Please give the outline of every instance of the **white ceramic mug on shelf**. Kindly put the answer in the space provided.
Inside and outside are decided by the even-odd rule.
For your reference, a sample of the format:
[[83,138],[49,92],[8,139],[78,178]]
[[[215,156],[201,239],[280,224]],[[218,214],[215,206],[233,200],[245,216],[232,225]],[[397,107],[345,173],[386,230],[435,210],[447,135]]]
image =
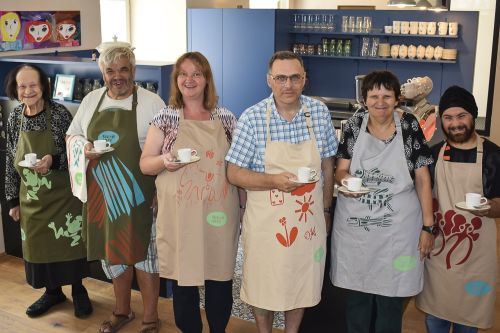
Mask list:
[[430,45],[428,45],[425,50],[425,57],[428,61],[429,60],[433,59],[434,55],[434,51],[435,51],[434,47]]
[[427,27],[427,34],[430,35],[435,35],[437,27],[437,26],[436,22],[428,22]]
[[408,21],[401,21],[401,34],[409,34],[410,26],[410,22]]
[[458,22],[449,22],[448,27],[448,32],[450,36],[456,36],[458,33]]
[[408,48],[408,58],[413,59],[415,58],[417,53],[417,49],[415,45],[410,45]]
[[427,33],[427,28],[428,22],[422,22],[424,21],[420,22],[419,21],[418,29],[418,33],[421,35],[426,35]]
[[387,34],[391,34],[393,31],[393,26],[384,26],[384,32]]
[[393,21],[392,27],[393,29],[392,28],[392,33],[396,34],[400,34],[401,25],[401,21]]
[[419,59],[424,59],[425,57],[425,55],[426,47],[422,45],[419,45],[417,48],[417,53],[416,57]]
[[399,46],[399,50],[398,52],[399,58],[403,59],[407,57],[408,55],[408,47],[404,44],[403,44]]
[[436,60],[438,60],[442,59],[443,53],[443,47],[439,46],[436,46],[434,49],[434,59]]
[[419,24],[419,22],[417,21],[411,21],[410,24],[410,28],[409,33],[413,35],[414,35],[418,34]]
[[443,36],[447,35],[448,31],[448,22],[441,21],[443,22],[438,22],[438,34],[442,36]]
[[399,54],[399,47],[401,47],[397,44],[393,44],[395,45],[391,45],[391,47],[390,54],[392,58],[397,58]]

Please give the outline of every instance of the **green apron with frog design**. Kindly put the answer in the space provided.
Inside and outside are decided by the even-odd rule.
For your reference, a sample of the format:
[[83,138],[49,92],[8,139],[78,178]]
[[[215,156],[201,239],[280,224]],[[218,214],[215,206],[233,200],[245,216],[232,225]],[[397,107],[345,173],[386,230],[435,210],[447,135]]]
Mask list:
[[20,217],[23,257],[29,263],[49,263],[75,260],[85,257],[85,247],[82,239],[82,218],[81,213],[82,205],[80,201],[72,195],[68,170],[51,170],[46,174],[41,174],[29,168],[19,166],[19,162],[23,160],[26,153],[35,153],[41,157],[49,154],[55,157],[56,149],[51,130],[51,109],[46,107],[46,129],[37,131],[23,131],[22,127],[25,120],[24,112],[20,117],[20,130],[14,162],[21,179],[19,196],[20,204]]
[[107,92],[107,89],[101,97],[87,130],[87,139],[91,141],[99,139],[104,139],[111,143],[114,151],[103,154],[97,159],[90,161],[87,170],[87,186],[88,200],[84,207],[84,233],[88,247],[87,256],[89,260],[104,259],[107,263],[112,265],[121,264],[132,265],[138,262],[145,260],[149,243],[153,219],[151,205],[154,192],[154,177],[143,175],[139,166],[139,162],[142,151],[139,144],[137,128],[137,93],[134,89],[131,111],[118,108],[109,108],[98,112]]

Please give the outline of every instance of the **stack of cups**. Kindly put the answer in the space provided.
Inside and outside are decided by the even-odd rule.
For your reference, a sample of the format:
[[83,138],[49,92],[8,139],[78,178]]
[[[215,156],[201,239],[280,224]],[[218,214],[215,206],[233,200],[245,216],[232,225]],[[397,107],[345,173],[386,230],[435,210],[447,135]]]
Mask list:
[[378,49],[378,56],[383,57],[389,57],[390,55],[390,44],[388,43],[380,43]]

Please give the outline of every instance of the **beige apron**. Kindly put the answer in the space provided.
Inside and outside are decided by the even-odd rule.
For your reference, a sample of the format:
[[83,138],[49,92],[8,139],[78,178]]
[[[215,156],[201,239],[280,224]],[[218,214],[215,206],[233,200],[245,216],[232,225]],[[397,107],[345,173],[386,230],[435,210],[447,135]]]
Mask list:
[[[288,194],[275,189],[263,191],[248,191],[246,211],[244,217],[242,238],[244,249],[243,277],[240,299],[254,307],[275,311],[284,311],[316,305],[320,301],[324,270],[326,245],[326,231],[323,207],[322,181],[304,185]],[[268,100],[267,111],[267,136],[264,160],[266,173],[275,174],[287,171],[295,174],[300,166],[307,166],[321,172],[321,162],[309,112],[304,108],[310,140],[295,144],[285,142],[271,141],[269,127],[271,111],[270,99]]]
[[201,158],[199,162],[189,164],[174,172],[164,171],[156,177],[156,185],[158,198],[157,235],[157,244],[159,256],[160,273],[162,277],[177,280],[180,286],[203,286],[206,280],[227,281],[233,278],[239,230],[239,204],[237,188],[227,182],[224,158],[228,150],[229,146],[222,123],[218,117],[208,121],[185,120],[182,110],[179,115],[179,127],[176,141],[172,149],[173,152],[186,147],[196,149]]
[[418,295],[416,304],[422,311],[452,322],[484,329],[492,327],[494,320],[494,307],[498,272],[496,250],[496,227],[494,218],[478,217],[468,212],[455,208],[455,204],[465,200],[465,192],[483,193],[482,172],[483,138],[478,138],[476,163],[457,163],[444,161],[443,156],[446,144],[441,148],[435,170],[435,182],[433,196],[434,216],[439,229],[434,248],[429,260],[425,260],[424,281],[424,290]]

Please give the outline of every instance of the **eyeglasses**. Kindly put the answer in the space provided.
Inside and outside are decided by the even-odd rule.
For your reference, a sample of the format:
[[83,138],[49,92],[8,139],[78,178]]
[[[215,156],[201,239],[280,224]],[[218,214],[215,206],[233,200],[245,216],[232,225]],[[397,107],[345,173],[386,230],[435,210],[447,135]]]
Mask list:
[[193,79],[199,79],[205,76],[203,74],[202,72],[193,72],[190,76],[188,73],[184,72],[179,72],[178,77],[179,78],[183,79],[187,79],[189,77]]
[[285,75],[275,75],[269,74],[273,80],[277,83],[281,85],[285,85],[289,78],[293,85],[296,85],[302,82],[304,76],[300,74],[294,74],[289,76]]

